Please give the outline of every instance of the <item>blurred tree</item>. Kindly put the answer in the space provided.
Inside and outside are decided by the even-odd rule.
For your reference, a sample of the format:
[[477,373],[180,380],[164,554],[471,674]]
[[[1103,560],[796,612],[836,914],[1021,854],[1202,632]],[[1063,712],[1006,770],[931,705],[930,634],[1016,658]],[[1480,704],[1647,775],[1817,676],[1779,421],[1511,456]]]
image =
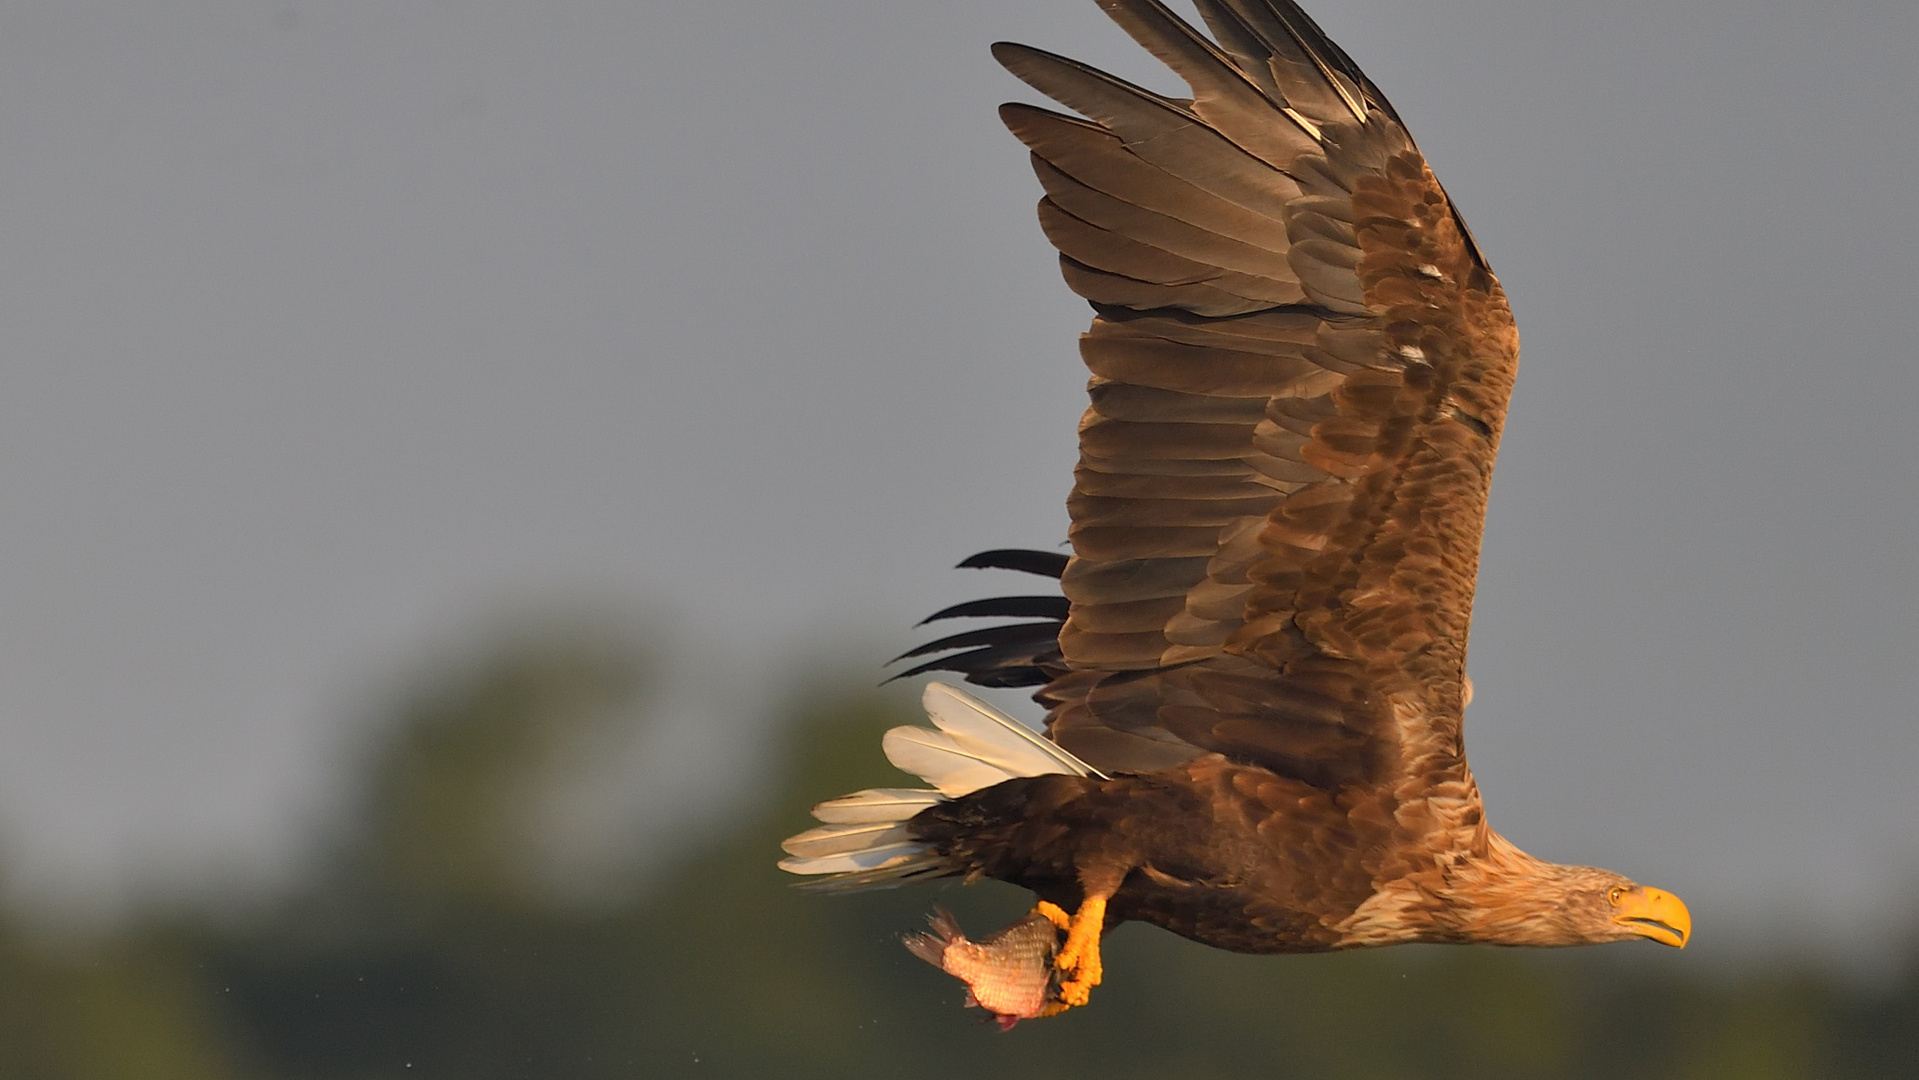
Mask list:
[[154,936],[128,936],[66,947],[29,944],[17,928],[0,929],[0,1076],[46,1080],[216,1080],[237,1076],[196,959]]
[[370,760],[357,835],[345,853],[343,870],[353,887],[430,920],[460,909],[515,909],[538,905],[542,890],[533,878],[534,818],[554,758],[609,715],[631,714],[643,694],[645,664],[629,645],[589,627],[548,627],[505,637],[466,671],[428,681],[402,708]]

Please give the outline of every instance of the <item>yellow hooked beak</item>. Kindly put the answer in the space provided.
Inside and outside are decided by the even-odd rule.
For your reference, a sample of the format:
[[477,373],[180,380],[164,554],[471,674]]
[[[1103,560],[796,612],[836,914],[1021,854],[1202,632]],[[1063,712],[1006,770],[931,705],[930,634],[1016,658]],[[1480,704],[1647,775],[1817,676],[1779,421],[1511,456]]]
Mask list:
[[1657,888],[1641,886],[1615,890],[1612,900],[1614,911],[1613,921],[1640,935],[1669,946],[1683,948],[1690,939],[1691,921],[1687,907],[1678,897]]

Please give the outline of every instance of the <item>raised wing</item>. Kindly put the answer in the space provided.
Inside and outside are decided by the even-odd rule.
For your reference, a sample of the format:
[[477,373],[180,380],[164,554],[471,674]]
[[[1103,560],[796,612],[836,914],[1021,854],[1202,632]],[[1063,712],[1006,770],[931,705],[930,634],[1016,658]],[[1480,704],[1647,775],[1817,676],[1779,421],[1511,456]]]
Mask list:
[[[1054,739],[1103,771],[1155,771],[1213,751],[1330,788],[1457,769],[1465,653],[1484,505],[1517,357],[1517,338],[1502,292],[1396,114],[1370,82],[1296,6],[1284,0],[1196,0],[1212,41],[1153,0],[1100,0],[1108,15],[1191,86],[1192,99],[1170,99],[1060,56],[1004,43],[994,53],[1014,74],[1085,119],[1012,103],[1001,116],[1029,149],[1046,195],[1038,211],[1070,285],[1099,312],[1081,347],[1092,376],[1071,508],[1073,555],[1062,580],[1071,608],[1057,641],[1066,671],[1040,691]],[[1007,647],[1033,649],[1031,625],[1006,633]]]

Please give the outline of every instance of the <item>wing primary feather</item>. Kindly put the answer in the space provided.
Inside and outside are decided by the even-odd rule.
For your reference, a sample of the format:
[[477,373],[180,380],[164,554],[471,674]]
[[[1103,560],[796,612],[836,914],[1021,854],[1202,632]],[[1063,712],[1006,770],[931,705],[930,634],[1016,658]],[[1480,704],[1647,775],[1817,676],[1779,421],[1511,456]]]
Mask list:
[[1070,604],[1064,597],[1056,596],[1033,595],[989,598],[958,604],[943,609],[918,622],[915,627],[945,619],[968,617],[993,617],[1044,618],[1063,621],[1069,613]]
[[[1184,102],[1162,95],[1079,61],[1035,47],[1004,41],[991,46],[992,55],[1003,67],[1035,89],[1089,117],[1104,123],[1106,110],[1100,103],[1133,98],[1152,103],[1194,122],[1199,121]],[[1058,76],[1067,72],[1078,77],[1063,85]],[[1055,92],[1061,85],[1077,87],[1088,92],[1078,93],[1071,89]],[[1049,76],[1048,69],[1059,74]]]
[[919,646],[894,657],[891,663],[936,652],[983,645],[1001,645],[1037,640],[1049,640],[1057,634],[1057,621],[1018,623],[979,629],[952,635]]
[[[1357,122],[1365,123],[1368,98],[1397,123],[1398,119],[1381,96],[1346,54],[1330,40],[1305,11],[1289,0],[1225,0],[1248,29],[1262,39],[1277,60],[1282,58],[1291,64],[1304,59]],[[1282,93],[1289,89],[1282,84]]]
[[1194,5],[1223,50],[1231,55],[1240,71],[1273,100],[1283,102],[1284,98],[1273,76],[1257,34],[1234,11],[1219,0],[1194,0]]
[[[1280,169],[1302,148],[1283,139],[1274,143],[1273,113],[1280,112],[1272,98],[1239,67],[1232,57],[1157,0],[1099,0],[1104,11],[1136,41],[1188,82],[1196,99],[1192,110],[1236,142]],[[1315,143],[1320,138],[1316,127],[1289,116]]]
[[973,555],[957,564],[957,568],[982,568],[1005,569],[1058,579],[1064,574],[1069,557],[1063,554],[1025,549],[995,549]]
[[983,648],[937,658],[887,678],[886,683],[933,672],[946,671],[964,675],[967,681],[978,685],[1001,688],[1043,685],[1054,676],[1047,669],[1056,665],[1059,657],[1058,639],[1056,634],[1042,643],[1032,642]]

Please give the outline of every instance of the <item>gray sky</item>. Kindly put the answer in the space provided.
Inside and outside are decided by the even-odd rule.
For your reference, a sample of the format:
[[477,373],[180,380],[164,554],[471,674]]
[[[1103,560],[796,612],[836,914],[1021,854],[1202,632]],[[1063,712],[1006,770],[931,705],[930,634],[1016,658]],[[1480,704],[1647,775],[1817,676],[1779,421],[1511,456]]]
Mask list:
[[[945,568],[976,549],[1061,539],[1083,375],[1072,346],[1089,313],[1064,289],[1032,216],[1038,188],[992,107],[1025,92],[987,56],[991,40],[1017,38],[1171,87],[1087,0],[620,3],[61,3],[0,10],[0,734],[0,845],[18,889],[97,897],[179,866],[271,866],[324,814],[333,773],[377,691],[496,611],[555,597],[671,616],[698,669],[753,682],[842,639],[904,647],[920,614],[998,583]],[[1562,4],[1522,0],[1318,0],[1312,12],[1393,98],[1509,289],[1526,348],[1487,527],[1468,742],[1496,824],[1537,855],[1606,865],[1688,896],[1703,928],[1818,918],[1841,935],[1905,909],[1919,869],[1915,531],[1919,211],[1912,200],[1919,8],[1905,0]],[[725,733],[727,706],[695,694],[674,715]],[[688,727],[675,743],[705,768],[730,751]]]

